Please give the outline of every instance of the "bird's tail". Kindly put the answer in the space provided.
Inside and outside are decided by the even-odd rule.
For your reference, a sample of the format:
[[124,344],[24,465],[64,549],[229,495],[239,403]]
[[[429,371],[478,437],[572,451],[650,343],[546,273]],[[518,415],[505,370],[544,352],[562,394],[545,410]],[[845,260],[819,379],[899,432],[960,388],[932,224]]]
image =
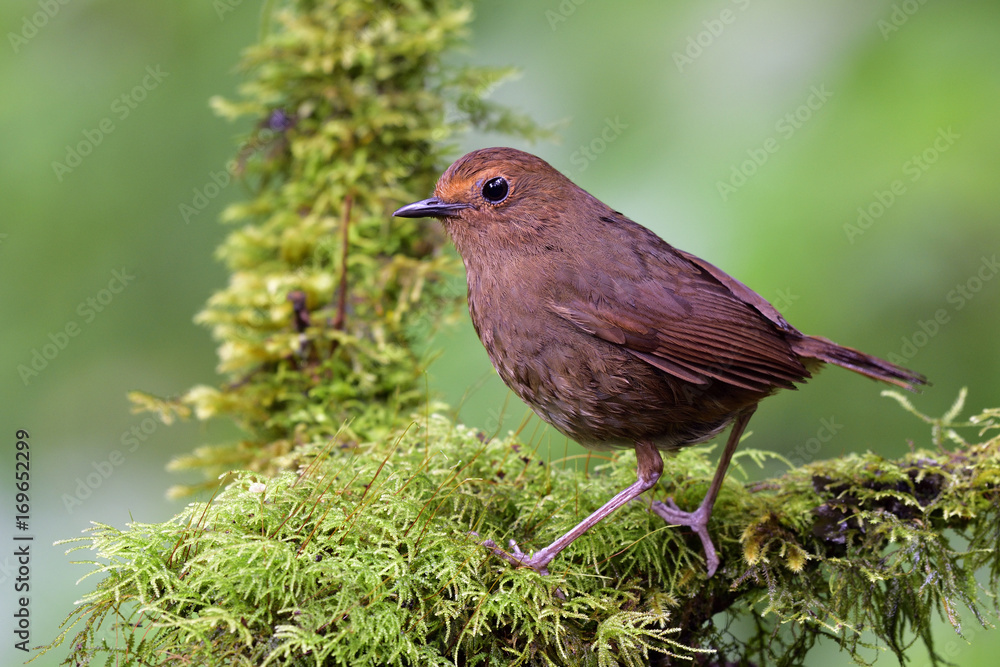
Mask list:
[[892,384],[914,392],[919,391],[921,386],[929,384],[924,376],[889,362],[848,347],[842,346],[822,337],[805,336],[792,344],[793,350],[800,356],[809,359],[815,359],[843,367],[877,380]]

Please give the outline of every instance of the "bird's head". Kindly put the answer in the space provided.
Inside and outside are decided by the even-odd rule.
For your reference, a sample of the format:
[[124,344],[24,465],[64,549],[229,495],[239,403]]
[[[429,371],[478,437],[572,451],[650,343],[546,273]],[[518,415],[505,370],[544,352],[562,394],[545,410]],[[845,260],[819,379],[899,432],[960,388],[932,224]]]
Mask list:
[[551,230],[557,230],[573,217],[573,209],[583,204],[597,201],[542,159],[525,152],[509,148],[487,148],[471,152],[454,162],[438,180],[433,197],[405,205],[393,213],[400,217],[433,217],[441,220],[463,255],[470,245],[487,243],[500,246],[510,243],[521,245],[537,240]]

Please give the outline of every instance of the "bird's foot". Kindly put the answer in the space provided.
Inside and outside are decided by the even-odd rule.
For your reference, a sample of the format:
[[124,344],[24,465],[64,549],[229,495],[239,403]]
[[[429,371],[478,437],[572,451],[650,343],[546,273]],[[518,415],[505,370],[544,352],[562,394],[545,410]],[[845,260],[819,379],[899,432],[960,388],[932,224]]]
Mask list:
[[713,543],[709,535],[707,525],[712,512],[703,505],[693,512],[687,512],[680,509],[671,497],[666,502],[654,501],[651,506],[651,511],[664,519],[667,523],[691,528],[700,539],[704,549],[708,578],[712,577],[718,568],[720,561]]
[[505,560],[518,567],[529,567],[537,571],[543,575],[548,575],[547,566],[552,559],[544,550],[530,557],[526,554],[522,552],[517,544],[513,539],[509,541],[510,552],[506,551],[499,547],[493,540],[488,539],[480,543],[481,545],[488,548],[497,556]]

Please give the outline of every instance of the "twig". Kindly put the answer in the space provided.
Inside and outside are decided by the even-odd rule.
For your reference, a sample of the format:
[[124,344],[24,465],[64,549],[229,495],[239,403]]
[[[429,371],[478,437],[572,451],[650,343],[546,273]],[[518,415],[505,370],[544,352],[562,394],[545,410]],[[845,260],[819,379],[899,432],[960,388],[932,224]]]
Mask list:
[[347,261],[348,257],[349,229],[351,212],[353,200],[352,195],[348,194],[345,198],[344,203],[344,211],[342,225],[341,280],[338,288],[337,307],[336,316],[332,326],[334,330],[343,330],[345,324],[346,314],[347,281],[348,273]]

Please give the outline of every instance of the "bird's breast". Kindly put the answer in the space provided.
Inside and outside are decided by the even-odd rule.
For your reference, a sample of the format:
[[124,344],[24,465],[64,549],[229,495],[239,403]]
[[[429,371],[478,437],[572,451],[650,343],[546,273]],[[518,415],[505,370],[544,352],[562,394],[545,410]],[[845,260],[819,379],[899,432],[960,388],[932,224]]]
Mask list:
[[692,401],[685,385],[629,353],[625,348],[593,336],[556,314],[546,296],[559,291],[558,285],[546,284],[545,276],[525,274],[514,280],[509,272],[492,273],[477,266],[468,271],[469,309],[475,329],[501,379],[544,420],[582,445],[597,448],[627,447],[639,439],[651,440],[666,450],[713,435],[732,419],[731,407],[720,404],[714,409],[698,399]]

